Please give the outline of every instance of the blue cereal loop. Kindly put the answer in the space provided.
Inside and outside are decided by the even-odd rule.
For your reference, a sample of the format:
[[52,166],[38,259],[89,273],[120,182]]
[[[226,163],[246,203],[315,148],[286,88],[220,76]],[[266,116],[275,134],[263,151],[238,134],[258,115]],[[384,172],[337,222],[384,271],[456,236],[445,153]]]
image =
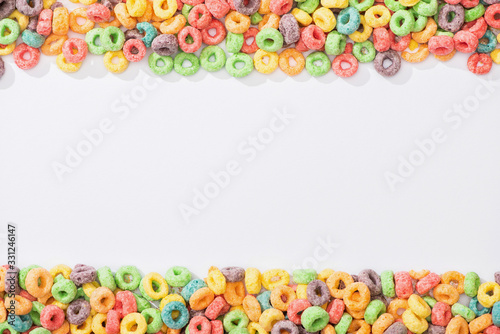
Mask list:
[[198,290],[204,287],[207,287],[206,283],[203,280],[199,279],[195,279],[191,281],[181,290],[181,295],[184,299],[184,300],[188,301],[193,294]]
[[360,15],[357,9],[353,7],[347,7],[341,11],[338,15],[337,22],[337,31],[345,35],[349,35],[355,32],[359,28],[360,22]]
[[136,27],[140,33],[144,33],[145,34],[143,38],[141,39],[144,43],[147,48],[151,47],[152,42],[154,38],[158,35],[158,33],[156,29],[151,23],[147,22],[141,22],[136,25]]
[[[180,329],[187,325],[189,321],[189,312],[184,304],[178,301],[174,301],[167,304],[163,309],[161,313],[161,317],[166,326],[173,329]],[[176,319],[173,319],[172,314],[173,311],[178,311],[179,313]]]

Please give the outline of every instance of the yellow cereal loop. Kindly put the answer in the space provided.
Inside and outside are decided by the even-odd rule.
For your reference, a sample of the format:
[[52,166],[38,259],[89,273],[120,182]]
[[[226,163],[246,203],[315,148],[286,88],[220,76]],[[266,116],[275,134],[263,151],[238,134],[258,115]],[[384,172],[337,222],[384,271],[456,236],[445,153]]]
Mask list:
[[137,20],[133,17],[131,17],[127,9],[127,7],[125,3],[118,3],[114,8],[114,13],[119,22],[127,29],[134,29],[137,23]]
[[305,11],[298,8],[294,8],[291,12],[291,13],[295,18],[299,24],[299,25],[303,26],[307,26],[311,24],[312,22],[312,17],[306,12]]
[[177,34],[186,24],[186,19],[182,14],[178,14],[178,15],[168,19],[161,23],[159,28],[162,34]]
[[425,318],[431,315],[431,309],[429,305],[418,295],[416,294],[412,294],[408,300],[408,305],[409,307],[417,316],[421,318]]
[[70,275],[72,271],[72,270],[69,266],[62,264],[60,264],[55,266],[49,271],[53,278],[57,278],[55,277],[60,274],[63,275],[64,278],[69,279],[70,279]]
[[[3,56],[11,54],[15,48],[16,44],[15,41],[14,43],[7,45],[4,46],[0,45],[0,56]],[[0,287],[1,291],[4,291],[4,285],[1,285]],[[5,271],[5,268],[2,267],[4,270]],[[5,276],[5,272],[4,273],[3,275]]]
[[261,290],[261,272],[256,268],[247,268],[245,271],[245,285],[246,289],[249,294],[258,294]]
[[79,0],[80,3],[84,5],[88,6],[97,2],[97,0]]
[[165,279],[160,274],[155,272],[151,272],[144,277],[141,282],[143,290],[147,296],[153,300],[159,300],[163,298],[168,295],[169,291],[169,287]]
[[318,273],[318,275],[317,279],[322,281],[326,283],[326,281],[334,272],[334,270],[332,269],[325,269]]
[[186,303],[182,296],[178,294],[172,294],[165,296],[161,301],[159,306],[160,310],[163,310],[164,306],[171,302],[176,301],[178,301],[186,305]]
[[416,41],[412,39],[410,42],[408,47],[410,51],[413,51],[417,49],[419,45]]
[[247,327],[248,332],[249,330],[249,334],[268,334],[268,333],[259,323],[255,322],[250,322],[248,326]]
[[229,311],[231,311],[229,312],[237,310],[240,311],[245,312],[245,311],[242,305],[238,305],[236,306],[232,306]]
[[413,53],[412,53],[405,51],[402,52],[401,56],[405,61],[413,63],[416,63],[424,61],[428,56],[429,55],[429,51],[427,45],[428,44],[420,44],[417,51]]
[[93,318],[91,328],[93,333],[98,334],[106,334],[105,323],[107,318],[106,314],[101,313],[97,313]]
[[[116,74],[124,72],[128,67],[129,62],[125,57],[122,51],[120,50],[118,51],[109,51],[105,53],[104,58],[104,64],[106,68],[109,72],[116,73]],[[115,59],[117,59],[117,63],[112,62]]]
[[43,0],[43,8],[46,9],[50,9],[52,5],[57,1],[55,0]]
[[298,299],[307,299],[307,284],[298,284],[296,290],[296,294]]
[[90,298],[90,297],[95,290],[99,287],[100,287],[99,283],[95,281],[92,282],[83,284],[82,287],[83,290],[86,295]]
[[290,281],[290,276],[288,272],[282,269],[273,269],[265,271],[262,275],[262,284],[266,290],[272,290],[276,287],[280,285],[288,285]]
[[499,64],[500,64],[500,49],[497,49],[493,50],[490,54],[491,57],[494,63]]
[[92,316],[89,316],[82,325],[77,326],[79,325],[70,324],[70,333],[73,334],[90,334],[92,331]]
[[273,72],[277,69],[278,65],[279,55],[275,52],[269,52],[258,48],[254,56],[254,66],[257,71],[264,74],[269,74]]
[[363,28],[363,31],[356,31],[348,36],[355,42],[361,43],[367,40],[371,35],[373,31],[373,28],[366,23],[366,18],[362,15],[360,15],[360,24]]
[[147,330],[147,324],[145,318],[139,313],[128,313],[122,320],[120,326],[120,334],[145,334]]
[[131,17],[141,17],[146,12],[148,1],[146,0],[127,0],[126,5],[128,11]]
[[226,290],[226,279],[225,277],[220,270],[216,267],[213,266],[209,268],[208,277],[207,275],[206,283],[209,288],[214,294],[219,295],[223,294]]
[[390,21],[391,17],[391,14],[389,10],[385,6],[379,5],[375,5],[377,6],[370,7],[365,13],[365,18],[366,22],[370,27],[375,28],[381,27],[386,25]]
[[315,24],[316,25],[322,30],[326,33],[330,32],[334,29],[336,25],[336,21],[335,17],[333,13],[330,9],[324,7],[320,7],[313,13],[312,18]]
[[500,301],[500,286],[495,282],[486,282],[481,284],[478,290],[477,298],[481,305],[487,308],[491,308],[496,302]]
[[425,318],[422,318],[418,316],[410,309],[409,309],[402,313],[402,319],[405,326],[412,332],[416,334],[421,334],[425,332],[426,331],[428,327],[428,323]]
[[330,8],[338,8],[340,9],[348,7],[349,2],[347,1],[349,0],[321,0],[321,4],[323,7]]
[[176,0],[153,0],[153,6],[154,14],[161,18],[161,19],[166,20],[174,16],[178,8]]
[[270,332],[275,323],[277,322],[285,319],[283,312],[273,308],[269,308],[263,312],[259,320],[259,324],[265,331]]
[[68,308],[69,304],[65,304],[58,301],[54,299],[50,301],[50,305],[53,305],[58,307],[62,309],[62,310],[66,310]]
[[403,6],[410,7],[411,7],[418,3],[421,0],[399,0],[399,3],[403,5]]
[[29,23],[29,17],[20,13],[17,9],[10,14],[8,18],[13,20],[17,21],[20,27],[20,31],[24,31],[27,27]]

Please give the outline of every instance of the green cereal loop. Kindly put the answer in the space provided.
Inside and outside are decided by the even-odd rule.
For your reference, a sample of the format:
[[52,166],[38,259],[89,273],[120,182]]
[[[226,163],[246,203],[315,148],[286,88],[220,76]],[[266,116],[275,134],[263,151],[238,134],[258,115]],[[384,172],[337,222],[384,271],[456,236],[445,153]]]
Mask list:
[[427,25],[428,17],[426,16],[420,15],[414,11],[413,7],[410,11],[414,17],[415,19],[416,17],[413,28],[411,31],[414,32],[419,32],[425,29],[426,25]]
[[283,47],[283,37],[281,33],[277,29],[271,28],[263,28],[256,36],[256,43],[260,49],[270,52],[276,52]]
[[127,290],[132,291],[138,288],[141,280],[141,275],[138,269],[134,266],[123,266],[116,271],[115,279],[116,283],[119,288],[123,290]]
[[54,284],[60,281],[61,280],[66,279],[62,274],[58,274],[54,279],[53,277],[53,282]]
[[425,296],[421,298],[428,304],[431,309],[434,307],[437,302],[437,300],[432,297],[428,296]]
[[457,303],[455,303],[451,308],[452,315],[455,316],[459,315],[463,317],[468,323],[472,321],[476,316],[474,312],[469,308],[461,304]]
[[395,297],[395,290],[394,275],[393,271],[389,270],[386,270],[381,273],[380,278],[381,276],[382,291],[384,296],[387,297],[391,298]]
[[249,319],[248,317],[243,311],[239,310],[234,310],[228,313],[227,313],[223,320],[223,326],[226,332],[230,332],[235,329],[238,328],[245,328],[247,327],[249,323]]
[[255,13],[250,16],[252,26],[253,25],[258,25],[262,20],[263,19],[261,15],[257,12]]
[[416,12],[416,13],[423,16],[428,16],[426,17],[432,16],[436,14],[438,9],[438,4],[437,0],[421,0],[411,8]]
[[232,330],[228,333],[231,334],[249,334],[249,332],[247,328],[236,328]]
[[40,314],[45,306],[41,303],[36,301],[33,301],[32,304],[32,309],[29,314],[32,320],[34,325],[39,326],[41,326],[40,315]]
[[36,265],[31,265],[29,266],[24,268],[19,271],[19,286],[24,290],[26,290],[25,280],[27,275],[31,269],[38,268],[40,268],[40,266]]
[[352,54],[357,58],[359,62],[364,63],[373,61],[376,55],[376,51],[372,42],[368,40],[365,41],[361,43],[354,43],[353,49],[352,50]]
[[477,273],[473,272],[469,272],[465,275],[464,284],[464,291],[466,295],[472,298],[473,297],[477,296],[478,290],[481,283],[480,282],[480,278]]
[[298,269],[293,271],[292,275],[293,279],[294,282],[298,284],[309,284],[309,283],[317,278],[317,274],[316,270],[312,269]]
[[384,4],[388,7],[387,8],[394,12],[399,11],[397,10],[402,10],[406,9],[406,7],[396,0],[384,0]]
[[[225,67],[228,73],[232,76],[238,78],[244,77],[248,75],[252,72],[253,68],[253,59],[248,55],[244,53],[237,53],[232,55],[227,59]],[[237,63],[242,63],[245,65],[239,70],[236,66]]]
[[329,315],[322,307],[318,306],[312,306],[304,310],[301,317],[302,326],[304,327],[306,331],[311,333],[320,331],[325,328],[329,321]]
[[116,288],[116,283],[114,277],[110,268],[106,266],[102,267],[97,270],[97,277],[100,283],[100,285],[109,288],[113,292]]
[[120,28],[114,26],[110,26],[105,28],[101,36],[101,40],[102,44],[106,51],[117,51],[121,50],[125,41],[125,36],[123,32]]
[[[151,53],[148,59],[148,64],[151,70],[154,74],[161,75],[165,75],[171,72],[173,68],[174,61],[173,60],[170,56],[162,56],[154,52],[152,53]],[[164,65],[160,66],[158,65],[158,62],[160,62]]]
[[320,0],[305,0],[304,2],[300,2],[297,7],[302,10],[308,13],[308,14],[312,14],[317,8],[319,6]]
[[[328,56],[323,53],[318,51],[319,52],[314,52],[308,55],[306,59],[306,69],[310,75],[316,77],[324,75],[329,71],[331,65]],[[321,65],[316,65],[314,62],[321,61]]]
[[395,35],[400,36],[404,36],[408,35],[413,28],[414,23],[414,19],[412,13],[407,10],[397,10],[392,16],[390,22],[390,28]]
[[360,3],[359,0],[349,0],[349,6],[353,7],[358,10],[358,11],[363,12],[367,10],[374,5],[374,0],[365,0]]
[[62,279],[55,283],[52,287],[51,292],[53,297],[58,301],[64,304],[68,304],[73,301],[77,293],[77,288],[73,281],[66,279]]
[[168,284],[173,287],[183,287],[188,284],[191,280],[192,275],[188,269],[184,267],[179,266],[175,266],[168,269],[164,277]]
[[144,317],[147,324],[147,333],[158,333],[162,327],[163,326],[163,322],[161,318],[161,311],[155,308],[149,308],[142,311],[141,314]]
[[228,30],[225,42],[226,47],[226,51],[232,53],[238,53],[241,49],[244,43],[244,39],[243,34],[236,34],[229,31]]
[[450,32],[440,29],[438,29],[435,34],[435,36],[448,36],[453,38],[454,37],[454,33]]
[[364,314],[364,318],[367,323],[371,325],[373,325],[378,318],[384,313],[386,312],[386,307],[385,305],[382,301],[375,299],[368,304]]
[[[195,54],[190,53],[180,52],[175,56],[174,63],[174,70],[178,73],[184,76],[189,76],[194,74],[197,73],[200,67],[200,63],[198,58],[197,58]],[[183,64],[186,60],[190,62],[192,64],[188,67],[184,67]]]
[[51,334],[51,330],[50,332],[49,330],[42,327],[39,327],[34,329],[29,333],[36,334]]
[[136,301],[138,312],[141,312],[149,308],[151,308],[151,303],[142,296],[139,295],[133,292],[132,293],[134,296]]
[[[5,19],[0,20],[0,44],[4,44],[5,45],[14,43],[16,41],[20,34],[20,27],[18,23],[14,20],[7,18],[3,18]],[[5,35],[6,31],[7,28],[10,32],[8,35]]]
[[[211,45],[213,46],[208,46],[203,49],[200,55],[200,64],[205,70],[209,72],[213,72],[218,71],[223,68],[226,62],[226,55],[224,51],[219,47],[215,45]],[[209,60],[213,57],[214,61]]]
[[84,293],[86,292],[84,292],[82,287],[81,287],[77,289],[77,291],[76,295],[74,299],[75,300],[79,298],[83,298],[88,301],[91,299]]
[[351,324],[353,319],[352,316],[345,312],[341,318],[341,319],[335,327],[335,330],[336,334],[346,334]]
[[181,14],[185,17],[186,21],[186,25],[188,25],[187,23],[189,14],[191,10],[194,6],[188,5],[189,4],[184,4],[181,11]]
[[346,45],[346,41],[347,39],[346,35],[342,34],[337,31],[331,31],[327,36],[325,44],[325,52],[329,55],[339,55],[343,53],[345,49]]
[[470,22],[475,20],[481,17],[485,12],[485,8],[483,4],[479,3],[478,5],[474,7],[469,9],[465,9],[465,22]]
[[99,37],[100,40],[102,35],[104,31],[104,29],[102,28],[95,28],[91,30],[85,35],[85,40],[87,44],[89,52],[96,55],[100,55],[105,54],[106,50],[102,45],[98,45],[97,46],[96,41]]
[[[5,330],[7,330],[11,333],[9,334],[19,334],[19,332],[13,329],[8,322],[9,321],[5,321],[2,323],[0,323],[0,333],[4,333]],[[50,334],[50,331],[49,332]]]

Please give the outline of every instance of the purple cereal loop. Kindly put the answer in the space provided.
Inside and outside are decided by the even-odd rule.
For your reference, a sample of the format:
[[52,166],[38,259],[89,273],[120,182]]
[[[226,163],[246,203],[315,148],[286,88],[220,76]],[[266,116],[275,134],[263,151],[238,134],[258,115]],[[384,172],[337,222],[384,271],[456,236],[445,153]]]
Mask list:
[[55,2],[50,8],[52,11],[56,9],[56,8],[63,7],[63,4],[60,2]]
[[495,3],[500,3],[500,0],[483,0],[484,3],[488,5],[497,4]]
[[5,73],[5,65],[3,60],[0,56],[0,80]]
[[73,270],[70,275],[70,279],[78,286],[95,281],[97,277],[96,269],[94,267],[82,264],[77,264]]
[[281,334],[282,331],[286,331],[290,334],[300,334],[296,324],[289,320],[282,320],[277,322],[276,322],[274,326],[272,327],[271,334]]
[[500,270],[498,273],[497,271],[494,275],[495,282],[498,284],[500,284]]
[[103,0],[101,4],[105,6],[111,11],[112,11],[117,4],[121,2],[120,0]]
[[134,28],[135,29],[130,29],[125,31],[125,39],[126,41],[130,39],[141,39],[145,36],[144,35],[140,33],[138,29]]
[[399,322],[395,322],[385,330],[383,334],[407,334],[408,331],[406,326],[403,323]]
[[[441,28],[445,30],[453,33],[459,31],[464,23],[465,17],[465,10],[460,4],[454,5],[449,4],[445,4],[439,12],[438,19],[438,23]],[[451,13],[456,14],[450,22],[449,19]]]
[[353,279],[354,283],[359,282],[359,278],[358,275],[351,275],[352,279]]
[[178,50],[178,41],[174,34],[161,34],[154,38],[151,46],[152,50],[156,53],[161,56],[167,56],[175,54]]
[[91,307],[89,302],[81,298],[80,298],[71,302],[68,307],[66,311],[66,318],[70,324],[76,325],[78,326],[84,323],[89,316],[91,311]]
[[291,14],[286,14],[281,17],[279,24],[279,30],[283,36],[284,42],[286,44],[292,44],[298,42],[300,38],[300,30],[299,25],[295,17]]
[[361,282],[365,284],[369,289],[372,296],[380,295],[382,292],[382,288],[381,279],[380,277],[374,270],[370,269],[365,269],[360,272],[358,276],[359,282]]
[[320,306],[326,303],[330,300],[330,292],[328,287],[324,281],[318,280],[313,280],[308,284],[306,289],[307,299],[312,305],[316,306]]
[[9,17],[16,8],[16,1],[14,0],[0,0],[0,20]]
[[197,316],[205,316],[205,311],[203,310],[196,310],[190,309],[189,311],[190,317],[191,319]]
[[[5,277],[5,284],[4,288],[6,293],[16,294],[16,295],[20,293],[21,289],[19,285],[19,273],[20,269],[18,267],[14,266],[8,266]],[[4,67],[4,64],[2,60],[2,64]]]
[[257,12],[260,7],[261,3],[261,1],[259,0],[248,0],[248,2],[246,5],[244,0],[233,0],[234,8],[235,6],[236,11],[244,15],[251,15]]
[[36,32],[36,30],[38,22],[38,16],[32,16],[34,17],[30,17],[28,27],[27,25],[27,29],[31,31]]
[[219,270],[221,271],[221,272],[225,277],[228,282],[236,282],[243,281],[245,277],[245,269],[244,269],[240,267],[226,267]]
[[300,325],[298,325],[299,334],[317,334],[320,332],[311,332],[313,333],[306,331],[304,327]]
[[444,327],[431,324],[430,323],[427,332],[427,334],[445,334],[446,330],[446,328]]
[[29,2],[25,0],[16,0],[16,7],[17,9],[20,13],[29,17],[35,16],[39,14],[43,9],[43,0],[33,0],[29,1],[34,5],[32,7]]
[[374,295],[376,296],[372,295],[371,298],[371,300],[379,300],[383,302],[386,307],[388,307],[390,303],[390,301],[388,301],[384,295],[380,294],[381,295]]
[[[395,50],[389,50],[384,52],[379,52],[376,56],[374,60],[374,67],[377,72],[383,76],[388,76],[386,77],[394,76],[400,70],[401,64],[401,57]],[[390,60],[391,64],[386,68],[383,64],[385,60]]]

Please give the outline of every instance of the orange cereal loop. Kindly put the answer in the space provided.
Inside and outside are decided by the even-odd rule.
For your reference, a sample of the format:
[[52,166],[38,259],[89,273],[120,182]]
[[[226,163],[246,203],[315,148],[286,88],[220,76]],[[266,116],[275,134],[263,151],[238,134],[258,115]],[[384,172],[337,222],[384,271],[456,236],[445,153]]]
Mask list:
[[412,33],[412,39],[419,43],[427,43],[430,39],[433,35],[434,36],[437,30],[437,25],[433,18],[429,17],[426,26],[423,31]]
[[49,305],[50,303],[51,302],[55,300],[52,295],[53,294],[48,294],[48,295],[38,298],[37,297],[37,301],[45,305]]
[[350,309],[354,311],[361,311],[365,309],[368,305],[371,297],[370,292],[366,284],[360,282],[356,282],[347,286],[344,290],[344,295],[343,299],[346,306]]
[[389,313],[384,313],[376,320],[372,326],[372,333],[375,334],[383,334],[387,328],[389,328],[395,321],[394,316],[393,316]]
[[406,299],[402,299],[396,298],[391,301],[387,309],[387,312],[393,316],[394,320],[395,321],[401,319],[402,319],[402,315],[405,310],[409,309],[408,301]]
[[429,51],[427,45],[428,44],[420,44],[418,48],[417,52],[412,53],[405,51],[401,53],[401,57],[407,62],[416,63],[424,61],[428,56],[429,55]]
[[465,276],[457,271],[448,271],[441,276],[441,282],[445,284],[449,284],[456,288],[459,294],[463,294],[464,292],[464,286]]
[[[0,292],[6,291],[5,290],[5,284],[6,268],[2,266],[0,266]],[[6,45],[5,48],[7,47]]]
[[354,311],[348,307],[345,308],[345,309],[348,314],[352,316],[353,319],[355,319],[359,320],[364,319],[365,311],[365,310],[358,311]]
[[286,285],[282,285],[274,288],[271,293],[270,300],[273,307],[281,311],[286,311],[290,303],[297,298],[294,290],[290,287]]
[[137,21],[140,22],[150,22],[152,19],[154,13],[153,10],[153,6],[151,1],[147,1],[146,9],[143,15],[137,18]]
[[326,283],[330,291],[330,294],[335,298],[339,299],[343,299],[344,295],[345,287],[344,289],[340,289],[340,284],[343,283],[343,285],[347,287],[348,286],[353,283],[354,283],[352,276],[345,272],[337,271],[336,271],[327,279]]
[[111,11],[110,16],[110,21],[106,22],[102,22],[98,23],[99,27],[104,29],[110,26],[120,27],[120,22],[113,11]]
[[258,301],[255,296],[251,295],[247,295],[243,300],[243,304],[242,305],[244,310],[251,322],[258,322],[261,315],[261,307]]
[[92,308],[99,313],[106,313],[110,310],[115,306],[115,296],[109,288],[105,287],[99,287],[93,291],[90,297],[90,304]]
[[60,328],[59,328],[50,332],[53,334],[68,334],[70,331],[70,325],[68,321],[66,320],[65,320]]
[[327,324],[327,326],[321,330],[321,334],[336,334],[336,332],[334,326],[330,324]]
[[158,22],[152,21],[151,24],[158,30],[160,30],[161,24],[163,22]]
[[246,294],[245,289],[244,283],[241,281],[237,282],[227,282],[226,285],[226,290],[223,295],[227,303],[232,306],[238,306],[242,305],[244,299]]
[[431,272],[428,270],[424,269],[419,271],[411,270],[409,272],[410,277],[414,279],[419,280],[423,278],[429,274]]
[[63,7],[59,7],[55,9],[54,9],[53,13],[52,26],[52,30],[53,34],[60,35],[65,35],[68,33],[69,29],[69,12],[67,8]]
[[280,18],[277,14],[271,13],[263,16],[263,18],[260,23],[259,21],[258,27],[259,31],[265,28],[272,28],[277,29],[279,28],[279,24]]
[[363,320],[357,320],[357,319],[352,321],[349,327],[347,332],[349,333],[364,334],[370,334],[371,330],[371,326]]
[[27,292],[36,298],[42,297],[50,294],[53,283],[53,278],[49,271],[43,268],[34,268],[29,271],[26,277],[25,282]]
[[192,309],[196,311],[198,310],[202,310],[206,308],[211,304],[215,297],[214,292],[207,287],[203,287],[203,288],[196,290],[192,295],[189,300],[189,303]]
[[225,25],[227,30],[233,33],[238,34],[246,32],[249,28],[251,23],[250,17],[247,16],[240,13],[236,11],[230,11],[232,12],[228,13],[225,19]]
[[181,14],[179,14],[175,16],[162,22],[160,26],[160,30],[162,34],[177,34],[186,24],[186,18]]
[[453,58],[456,53],[456,49],[455,48],[452,52],[447,55],[440,56],[438,55],[434,55],[435,58],[440,61],[447,61]]
[[[85,34],[94,28],[95,23],[89,19],[88,18],[86,12],[86,8],[84,7],[79,7],[72,11],[69,16],[69,26],[72,31],[76,33],[83,34]],[[86,20],[83,24],[79,24],[78,22],[78,18]]]
[[7,312],[5,306],[4,301],[0,299],[0,323],[5,321],[7,317]]
[[168,334],[179,334],[181,333],[181,329],[174,329],[166,327],[166,325],[164,325],[161,330],[163,332],[165,326],[166,328],[166,329],[165,333]]
[[41,51],[44,55],[51,56],[55,56],[61,53],[64,42],[68,39],[68,35],[60,35],[50,34],[46,39],[44,43],[41,47]]
[[131,17],[128,11],[125,3],[118,3],[114,8],[114,12],[116,17],[121,24],[122,25],[127,29],[134,29],[136,25],[137,21],[135,18]]
[[16,315],[25,315],[30,313],[32,308],[32,303],[27,299],[19,295],[15,295],[15,297],[14,298],[6,296],[4,303],[7,305],[11,305],[12,301],[14,301],[15,316]]
[[492,325],[493,325],[492,315],[490,314],[485,314],[473,320],[469,323],[469,330],[471,334],[476,334],[481,333],[487,328]]
[[258,12],[259,14],[263,15],[271,13],[270,8],[270,4],[271,0],[261,0],[260,6]]
[[451,306],[452,305],[458,302],[460,296],[457,289],[451,285],[449,284],[438,284],[433,290],[433,295],[434,297],[437,301],[445,303]]
[[469,334],[469,329],[467,321],[462,317],[461,316],[457,316],[453,318],[452,318],[450,322],[448,324],[446,328],[446,334]]

